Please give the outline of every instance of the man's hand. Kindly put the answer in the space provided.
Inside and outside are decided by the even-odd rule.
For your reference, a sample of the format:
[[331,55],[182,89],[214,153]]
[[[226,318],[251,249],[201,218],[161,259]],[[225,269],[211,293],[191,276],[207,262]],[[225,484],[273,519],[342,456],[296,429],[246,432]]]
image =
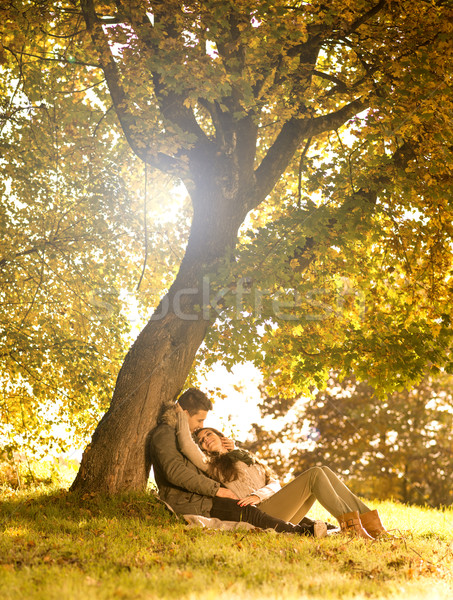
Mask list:
[[234,449],[235,445],[234,440],[224,437],[222,437],[221,440],[222,445],[228,452]]
[[217,492],[216,495],[218,497],[229,498],[234,499],[238,499],[238,497],[235,493],[230,490],[229,489],[220,487]]
[[237,504],[240,506],[255,505],[260,502],[260,498],[256,495],[252,494],[240,500]]

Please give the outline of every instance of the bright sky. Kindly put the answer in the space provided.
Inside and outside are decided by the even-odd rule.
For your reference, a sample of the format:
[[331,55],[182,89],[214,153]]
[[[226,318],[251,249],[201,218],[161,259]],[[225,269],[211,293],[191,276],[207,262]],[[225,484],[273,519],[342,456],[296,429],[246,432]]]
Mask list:
[[226,398],[212,397],[214,407],[212,413],[209,413],[205,424],[210,425],[237,439],[242,440],[248,437],[252,422],[260,422],[260,413],[258,406],[260,399],[260,393],[258,387],[261,381],[260,372],[250,363],[243,363],[234,366],[230,373],[221,364],[214,365],[205,378],[200,378],[200,389],[208,393],[215,388],[219,388]]

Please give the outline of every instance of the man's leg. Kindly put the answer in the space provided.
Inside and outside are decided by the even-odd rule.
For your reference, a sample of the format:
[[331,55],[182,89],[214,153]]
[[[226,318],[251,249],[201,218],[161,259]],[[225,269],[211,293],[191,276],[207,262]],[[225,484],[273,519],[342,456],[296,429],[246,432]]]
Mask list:
[[314,535],[313,530],[313,526],[307,525],[295,525],[269,515],[263,512],[253,505],[249,505],[242,507],[237,504],[237,500],[226,498],[214,497],[210,514],[211,517],[226,521],[244,521],[263,529],[273,529],[278,532],[298,533],[308,535]]

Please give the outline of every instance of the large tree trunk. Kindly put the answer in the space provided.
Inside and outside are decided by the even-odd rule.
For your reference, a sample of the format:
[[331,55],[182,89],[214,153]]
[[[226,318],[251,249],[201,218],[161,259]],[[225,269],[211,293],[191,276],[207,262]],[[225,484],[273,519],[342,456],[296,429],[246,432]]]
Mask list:
[[[214,270],[217,262],[236,242],[238,229],[247,212],[245,197],[239,193],[239,185],[234,185],[235,178],[231,172],[225,189],[225,170],[211,161],[210,169],[196,165],[199,173],[204,171],[205,177],[199,179],[191,193],[194,209],[194,215],[186,253],[174,283],[129,351],[118,376],[110,408],[97,427],[90,444],[85,450],[79,471],[71,489],[75,491],[104,491],[110,493],[128,490],[142,490],[146,485],[149,469],[145,457],[146,438],[154,425],[162,403],[175,398],[183,386],[197,351],[215,314],[213,310],[203,309],[203,304],[209,302],[207,284],[203,277]],[[210,296],[215,293],[211,287]]]
[[116,492],[123,490],[139,490],[145,488],[149,468],[145,460],[145,445],[147,434],[155,423],[160,406],[165,401],[175,397],[182,388],[198,348],[204,337],[208,324],[205,320],[185,321],[171,311],[160,320],[148,322],[129,352],[119,374],[110,408],[97,427],[90,444],[85,450],[79,472],[72,486],[71,490]]

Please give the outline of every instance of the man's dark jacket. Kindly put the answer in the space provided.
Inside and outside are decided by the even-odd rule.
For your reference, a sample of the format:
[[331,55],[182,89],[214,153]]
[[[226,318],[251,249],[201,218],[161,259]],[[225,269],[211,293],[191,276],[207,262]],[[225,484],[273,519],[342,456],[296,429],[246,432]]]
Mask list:
[[195,514],[209,517],[213,498],[221,485],[208,477],[187,459],[181,452],[177,441],[176,432],[177,414],[175,404],[165,407],[158,421],[158,425],[150,434],[148,441],[149,445],[148,449],[150,458],[154,469],[154,477],[159,490],[159,497],[170,505],[178,514]]

